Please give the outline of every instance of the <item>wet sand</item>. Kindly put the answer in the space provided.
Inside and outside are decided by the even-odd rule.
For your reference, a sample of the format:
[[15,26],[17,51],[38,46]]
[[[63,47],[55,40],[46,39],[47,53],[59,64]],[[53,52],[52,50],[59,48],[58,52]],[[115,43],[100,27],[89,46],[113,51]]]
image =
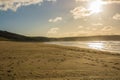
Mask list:
[[54,45],[41,43],[27,42],[29,43],[23,42],[14,42],[4,41],[0,41],[0,80],[120,80],[120,54],[116,54],[112,53],[99,51],[87,49],[80,48],[74,47],[70,47]]

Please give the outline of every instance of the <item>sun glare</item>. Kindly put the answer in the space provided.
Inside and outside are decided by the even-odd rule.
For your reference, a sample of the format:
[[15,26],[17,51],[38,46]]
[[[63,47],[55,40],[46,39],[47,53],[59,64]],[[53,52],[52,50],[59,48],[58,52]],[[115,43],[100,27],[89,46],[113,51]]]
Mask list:
[[104,46],[103,43],[96,42],[94,43],[88,43],[88,45],[90,48],[97,49],[101,50]]
[[89,9],[91,12],[92,13],[97,13],[102,12],[102,8],[103,2],[102,0],[95,0],[95,1],[90,3]]

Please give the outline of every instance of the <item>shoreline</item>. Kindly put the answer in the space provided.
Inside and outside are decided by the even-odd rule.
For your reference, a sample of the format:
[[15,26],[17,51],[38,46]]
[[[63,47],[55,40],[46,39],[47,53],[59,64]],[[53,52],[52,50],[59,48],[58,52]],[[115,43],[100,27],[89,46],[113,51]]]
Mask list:
[[120,79],[120,67],[119,69],[120,63],[120,54],[116,54],[109,52],[95,50],[82,48],[65,46],[61,46],[57,45],[40,43],[29,42],[29,43],[24,42],[20,42],[2,41],[3,42],[0,41],[1,46],[0,47],[0,79],[3,80],[47,80],[94,80],[92,79],[101,80],[109,80]]
[[[63,42],[45,42],[46,44],[53,44],[54,45],[55,44],[55,45],[59,45],[59,46],[66,46],[67,47],[68,46],[68,47],[78,47],[78,48],[82,48],[82,49],[90,49],[90,50],[94,50],[94,51],[110,52],[110,53],[114,53],[114,54],[120,54],[120,51],[119,50],[115,50],[115,49],[110,50],[107,48],[106,47],[109,47],[110,48],[109,46],[107,46],[106,44],[109,44],[109,42],[108,43],[106,43],[107,41],[70,41],[70,43],[69,43],[69,41],[63,41]],[[96,43],[103,43],[99,45],[99,44],[98,45]],[[92,45],[91,43],[95,43],[95,44]],[[116,42],[116,41],[112,41],[112,42]],[[113,44],[111,45],[110,46],[113,46]],[[83,45],[83,46],[80,46],[80,45]],[[67,42],[68,44],[66,44]],[[89,45],[90,43],[91,45]],[[70,44],[72,44],[70,45]],[[116,44],[116,43],[115,43]],[[79,44],[79,45],[78,45]],[[106,47],[105,46],[106,46]]]

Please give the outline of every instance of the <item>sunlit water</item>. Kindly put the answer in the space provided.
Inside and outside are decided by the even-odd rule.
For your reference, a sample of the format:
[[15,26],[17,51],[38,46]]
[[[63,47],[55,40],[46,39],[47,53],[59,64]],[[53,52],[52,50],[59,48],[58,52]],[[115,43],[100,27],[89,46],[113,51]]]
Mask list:
[[103,51],[107,51],[112,52],[120,53],[120,41],[64,41],[62,42],[48,42],[46,43],[53,44],[61,45],[68,46],[73,46],[82,48],[86,48],[95,49]]

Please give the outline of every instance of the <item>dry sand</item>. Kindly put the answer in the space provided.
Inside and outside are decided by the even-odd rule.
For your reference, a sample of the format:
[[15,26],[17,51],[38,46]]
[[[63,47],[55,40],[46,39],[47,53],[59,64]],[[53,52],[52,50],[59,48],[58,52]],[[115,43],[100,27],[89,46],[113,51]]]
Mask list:
[[114,54],[107,52],[98,51],[86,49],[79,48],[73,47],[69,47],[53,45],[40,43],[36,43],[14,42],[1,41],[0,44],[0,80],[120,80],[120,55],[118,54]]

